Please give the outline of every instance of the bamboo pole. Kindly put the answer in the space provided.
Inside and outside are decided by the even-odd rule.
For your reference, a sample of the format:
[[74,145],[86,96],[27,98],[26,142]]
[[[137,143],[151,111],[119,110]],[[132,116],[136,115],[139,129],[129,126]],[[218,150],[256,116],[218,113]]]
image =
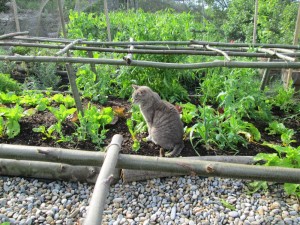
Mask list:
[[[133,50],[134,50],[134,46],[132,45],[130,45],[128,52],[129,52],[125,57],[124,55],[123,60],[127,63],[125,64],[130,65],[133,59],[132,49]],[[130,38],[130,42],[133,42],[133,38]]]
[[[256,180],[263,180],[284,183],[300,183],[300,169],[285,168],[279,167],[271,167],[243,165],[231,163],[217,162],[208,161],[185,158],[167,158],[120,154],[118,159],[117,168],[138,170],[161,171],[206,176],[229,177],[234,178]],[[73,165],[79,165],[98,166],[102,164],[106,154],[99,152],[95,152],[75,150],[42,147],[0,144],[0,157],[5,158],[21,160],[48,161]]]
[[[77,110],[83,115],[84,115],[84,112],[83,107],[80,100],[80,97],[76,83],[76,78],[74,74],[74,71],[71,65],[70,66],[70,62],[66,62],[66,67],[69,80],[69,81],[73,95],[75,102]],[[61,23],[63,33],[65,40],[67,37],[67,36],[64,19],[63,14],[63,9],[61,0],[57,0],[59,11]],[[67,58],[71,57],[71,55],[69,51],[67,49]]]
[[113,172],[117,163],[118,159],[118,155],[121,148],[121,144],[124,138],[120,134],[114,135],[110,144],[108,147],[106,156],[104,161],[99,175],[96,182],[91,200],[90,201],[89,207],[86,218],[83,225],[102,225],[102,217],[104,208],[109,190],[109,188],[113,178]]
[[10,176],[27,177],[44,179],[57,180],[62,180],[66,181],[67,180],[73,182],[80,182],[95,183],[101,167],[89,166],[73,166],[66,164],[57,163],[49,162],[29,161],[25,160],[5,159],[0,159],[0,175],[5,176]]
[[[136,60],[132,60],[131,64],[127,66],[149,67],[175,69],[189,69],[212,68],[217,67],[240,68],[291,68],[300,69],[300,62],[256,62],[226,61],[218,61],[199,63],[185,63],[187,64],[179,63],[167,63],[148,61]],[[7,61],[13,61],[36,62],[48,62],[83,63],[85,64],[90,63],[100,64],[117,65],[127,65],[125,61],[123,60],[92,58],[72,57],[62,57],[40,56],[0,56],[0,60]]]
[[[209,51],[195,50],[195,48],[172,48],[174,49],[161,46],[149,46],[152,48],[156,48],[160,50],[149,49],[151,50],[147,50],[147,46],[133,46],[136,48],[141,48],[145,47],[145,49],[133,49],[129,51],[128,49],[120,49],[106,48],[96,47],[76,46],[72,46],[69,50],[81,50],[88,51],[88,57],[93,58],[89,52],[94,51],[101,52],[124,53],[128,53],[130,52],[134,54],[180,54],[197,55],[218,56],[222,56],[222,54],[218,52]],[[65,48],[65,45],[59,45],[45,44],[35,43],[13,42],[0,42],[0,46],[17,46],[34,47],[54,49],[61,49]],[[268,58],[275,58],[275,56],[264,51],[263,53],[246,52],[240,51],[232,51],[221,49],[229,56],[255,57]],[[300,52],[295,52],[277,48],[276,51],[286,51],[285,56],[292,57],[300,57]],[[0,38],[1,40],[1,35]]]
[[[150,41],[128,42],[109,42],[87,41],[82,41],[82,44],[88,45],[101,46],[118,46],[141,45],[167,45],[171,46],[182,45],[195,45],[193,44],[202,45],[218,46],[229,47],[253,47],[274,48],[278,48],[293,49],[300,50],[300,46],[291,45],[285,44],[268,44],[258,43],[254,44],[246,43],[230,43],[216,42],[198,41],[193,40],[189,41]],[[23,40],[31,41],[48,42],[65,43],[69,43],[73,41],[75,41],[70,39],[56,38],[31,37],[15,37],[12,39],[20,40],[25,41]]]

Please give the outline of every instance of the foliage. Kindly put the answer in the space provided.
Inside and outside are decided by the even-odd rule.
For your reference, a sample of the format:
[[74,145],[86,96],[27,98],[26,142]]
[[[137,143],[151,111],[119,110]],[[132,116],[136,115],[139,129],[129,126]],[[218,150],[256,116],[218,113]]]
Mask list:
[[[277,166],[293,168],[300,168],[300,146],[296,148],[289,145],[287,146],[282,146],[274,144],[266,143],[263,144],[267,146],[274,149],[277,153],[270,154],[262,153],[259,154],[255,156],[254,160],[257,161],[265,161],[265,166]],[[285,183],[284,188],[287,193],[288,194],[292,194],[296,195],[300,198],[300,185],[298,184]]]
[[[258,14],[257,41],[263,43],[291,43],[297,14],[297,2],[286,0],[271,0],[273,1],[259,0]],[[241,0],[231,0],[227,10],[227,18],[223,20],[224,22],[223,29],[227,40],[235,40],[245,42],[252,42],[253,23],[254,11],[254,2],[249,0],[245,1]]]
[[[165,41],[170,40],[175,41],[179,41],[192,39],[192,34],[189,28],[201,26],[195,22],[193,15],[186,13],[177,14],[171,11],[164,11],[153,13],[146,13],[140,10],[137,12],[110,12],[112,35],[113,41],[128,41],[131,36],[136,41],[143,41],[160,40]],[[118,71],[112,72],[110,67],[103,68],[101,77],[107,77],[106,73],[112,74],[117,76],[110,76],[113,80],[112,84],[113,85],[112,93],[121,97],[127,97],[132,93],[131,86],[132,83],[141,84],[150,86],[153,90],[158,91],[162,97],[173,101],[181,99],[187,99],[188,94],[185,88],[178,80],[183,80],[191,72],[166,69],[145,68],[133,67],[134,68],[121,66]],[[106,22],[104,14],[100,15],[70,12],[70,21],[68,25],[68,31],[71,38],[84,38],[90,39],[106,40]],[[189,62],[189,56],[181,55],[136,55],[134,59],[139,60],[158,61],[167,62],[181,62],[179,63]],[[91,83],[95,82],[95,75],[85,72],[84,76],[90,76]],[[84,53],[77,51],[76,54],[81,55]],[[106,68],[109,72],[105,72]]]
[[43,63],[32,63],[31,68],[29,72],[31,76],[26,81],[28,90],[29,89],[39,89],[44,90],[50,88],[54,89],[52,90],[57,90],[58,87],[61,80],[61,78],[60,77],[56,75],[56,64],[54,63],[45,63],[41,62]]
[[137,134],[144,132],[146,132],[147,128],[147,126],[142,114],[137,105],[133,105],[131,109],[131,117],[128,119],[126,121],[127,126],[130,133],[133,141],[132,150],[137,151],[140,149],[140,142],[137,137]]
[[270,123],[269,122],[269,127],[265,129],[268,131],[269,131],[269,135],[272,135],[277,134],[281,135],[281,139],[283,143],[284,146],[288,146],[289,145],[293,142],[295,142],[295,140],[292,140],[292,138],[295,133],[296,132],[292,129],[287,129],[283,123],[276,122],[278,121],[274,121]]
[[5,134],[9,138],[13,138],[19,134],[20,132],[20,126],[19,122],[22,117],[26,116],[30,116],[34,114],[36,110],[31,109],[25,110],[21,107],[18,104],[11,108],[5,107],[0,107],[0,114],[1,120],[0,124],[1,128],[0,127],[1,133],[0,131],[1,136]]
[[21,90],[21,84],[18,83],[18,82],[11,78],[9,74],[6,74],[0,73],[0,92],[14,92],[19,93]]
[[60,104],[64,104],[66,108],[70,108],[75,106],[75,102],[74,98],[70,95],[56,94],[54,96],[53,94],[52,101],[53,99],[56,103]]
[[201,98],[202,102],[209,102],[212,104],[222,108],[228,113],[228,117],[231,114],[237,114],[241,117],[246,117],[261,120],[271,120],[271,105],[268,103],[267,98],[264,93],[259,90],[259,80],[255,77],[257,77],[256,71],[252,69],[215,69],[213,70],[209,70],[207,75],[200,86],[199,92],[203,97]]
[[100,109],[102,110],[97,109],[97,107],[90,104],[89,104],[87,109],[84,110],[84,116],[80,113],[78,114],[79,124],[76,124],[77,128],[75,133],[74,136],[76,136],[78,140],[79,141],[83,141],[90,140],[99,147],[102,145],[104,140],[105,140],[107,131],[106,126],[112,122],[114,117],[114,113],[111,107],[107,107]]
[[206,105],[200,106],[197,107],[190,103],[180,105],[182,108],[182,120],[186,123],[188,123],[188,125],[185,129],[186,134],[189,135],[189,138],[194,149],[200,144],[204,144],[208,149],[227,149],[237,151],[237,145],[242,144],[246,146],[248,142],[257,141],[260,139],[260,133],[256,127],[252,124],[241,119],[238,114],[233,114],[229,115],[226,111],[221,113],[210,106]]
[[59,109],[58,109],[54,107],[48,107],[49,111],[54,115],[57,120],[57,123],[53,126],[55,127],[55,131],[59,134],[60,138],[59,142],[60,141],[69,141],[70,139],[69,137],[65,137],[63,134],[62,129],[62,123],[66,120],[67,116],[71,115],[72,114],[76,111],[76,108],[72,108],[68,109],[62,104],[60,104]]
[[278,107],[285,112],[289,112],[294,110],[293,109],[295,106],[295,101],[293,98],[293,97],[295,93],[295,88],[294,88],[290,85],[291,86],[287,89],[280,85],[277,90],[275,89],[277,92],[277,94],[276,95],[271,97],[270,100],[269,99],[271,105],[274,106]]
[[96,66],[96,74],[90,69],[90,65],[84,65],[77,69],[78,70],[76,75],[77,75],[76,83],[79,90],[81,90],[83,97],[88,98],[96,102],[104,103],[107,99],[107,96],[110,90],[111,90],[110,86],[111,78],[108,72],[113,67],[109,66]]

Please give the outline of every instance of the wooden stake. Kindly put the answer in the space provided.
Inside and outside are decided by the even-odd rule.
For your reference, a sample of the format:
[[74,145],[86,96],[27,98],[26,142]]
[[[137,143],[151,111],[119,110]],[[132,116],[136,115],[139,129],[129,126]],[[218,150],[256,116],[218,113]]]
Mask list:
[[12,4],[14,16],[15,21],[16,25],[16,31],[19,32],[20,32],[20,26],[18,16],[17,7],[16,0],[12,0],[11,2]]
[[[300,30],[300,4],[299,2],[298,10],[297,19],[295,29],[293,43],[293,45],[297,45],[298,43],[299,34]],[[286,79],[284,83],[286,89],[290,88],[289,87],[289,85],[292,75],[292,71],[293,73],[292,69],[289,69],[287,75]]]
[[[84,113],[82,105],[80,99],[80,97],[76,83],[76,78],[74,74],[74,71],[70,63],[66,63],[66,65],[69,81],[73,95],[75,102],[77,110],[83,115],[84,115]],[[63,33],[65,40],[67,37],[67,36],[64,19],[63,14],[63,9],[61,0],[57,0],[59,11],[61,23]],[[71,57],[71,55],[69,51],[67,51],[67,57]]]

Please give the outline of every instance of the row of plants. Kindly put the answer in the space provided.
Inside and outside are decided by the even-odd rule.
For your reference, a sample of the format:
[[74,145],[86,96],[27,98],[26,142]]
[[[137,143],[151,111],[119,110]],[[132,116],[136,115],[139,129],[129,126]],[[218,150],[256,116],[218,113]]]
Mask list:
[[[34,132],[43,133],[43,139],[52,139],[59,142],[90,141],[97,146],[100,150],[105,140],[107,131],[106,126],[112,122],[114,117],[114,113],[112,107],[105,107],[98,109],[94,104],[89,104],[84,110],[84,115],[77,113],[77,109],[74,108],[75,104],[74,98],[69,95],[57,94],[51,95],[50,92],[42,93],[34,91],[24,91],[18,95],[14,92],[8,92],[0,91],[0,137],[5,137],[9,139],[13,138],[20,134],[21,129],[20,124],[21,118],[25,117],[32,116],[36,113],[42,112],[46,110],[53,114],[57,122],[47,127],[42,125],[33,129]],[[75,126],[74,132],[70,135],[66,135],[63,129],[63,124],[68,121]],[[67,118],[71,116],[71,120]]]

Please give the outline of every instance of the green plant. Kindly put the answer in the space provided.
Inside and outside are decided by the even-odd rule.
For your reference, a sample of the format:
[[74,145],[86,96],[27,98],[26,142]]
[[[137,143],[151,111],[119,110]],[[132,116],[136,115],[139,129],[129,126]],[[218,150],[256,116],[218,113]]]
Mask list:
[[185,133],[188,135],[192,145],[195,150],[199,144],[203,144],[209,149],[213,149],[217,148],[221,150],[224,149],[238,151],[237,147],[239,143],[245,146],[250,142],[260,140],[260,133],[256,127],[252,124],[248,122],[242,120],[237,113],[230,115],[226,110],[221,113],[210,106],[207,105],[199,106],[197,108],[190,103],[186,104],[182,104],[182,118],[184,122],[194,121],[192,126],[185,127]]
[[79,124],[76,124],[77,128],[75,133],[73,135],[77,137],[78,141],[85,141],[90,139],[91,141],[99,147],[103,144],[106,137],[106,133],[109,131],[105,127],[112,122],[114,117],[114,113],[112,108],[111,107],[107,107],[103,108],[100,110],[95,106],[89,104],[87,109],[84,110],[84,115],[83,117],[81,113],[78,114]]
[[49,111],[54,115],[57,120],[56,124],[54,124],[54,126],[51,130],[53,133],[52,129],[56,129],[55,130],[59,136],[59,138],[58,142],[63,142],[72,140],[70,139],[72,138],[68,136],[64,136],[62,129],[62,125],[63,123],[69,115],[73,114],[76,110],[76,108],[72,108],[68,109],[62,104],[60,104],[59,108],[52,107],[48,107]]
[[41,133],[46,137],[42,139],[50,138],[49,139],[51,138],[55,140],[56,138],[56,137],[53,133],[56,129],[55,125],[52,125],[48,128],[47,129],[46,127],[42,125],[37,128],[33,128],[33,131],[39,133]]
[[59,77],[56,73],[56,69],[57,65],[54,63],[50,63],[46,62],[48,63],[33,63],[30,67],[30,71],[28,72],[30,76],[26,81],[27,88],[30,89],[38,89],[45,90],[48,88],[52,88],[53,90],[57,90],[61,81],[61,77]]
[[6,74],[0,73],[0,92],[6,92],[4,93],[10,92],[14,92],[19,93],[21,90],[21,84],[18,83],[18,82],[11,78],[9,74]]
[[70,108],[74,106],[75,106],[75,102],[74,98],[70,95],[56,94],[52,96],[52,101],[53,99],[56,103],[60,104],[64,104],[66,108]]
[[140,142],[137,137],[137,134],[144,132],[147,130],[147,126],[142,114],[140,111],[139,107],[137,105],[133,105],[131,109],[131,117],[128,119],[126,121],[127,126],[130,133],[133,141],[132,150],[134,151],[138,151],[140,148]]
[[[95,102],[98,102],[103,103],[107,101],[107,96],[111,90],[110,85],[111,79],[109,71],[110,66],[101,66],[101,68],[98,66],[94,67],[96,68],[97,75],[90,69],[90,65],[85,65],[81,67],[80,67],[77,72],[77,77],[76,81],[77,87],[81,90],[83,97],[91,99]],[[95,55],[94,53],[94,57],[98,57]]]
[[18,103],[20,101],[20,97],[18,96],[13,92],[3,93],[5,92],[0,92],[0,103],[5,104]]
[[[126,13],[121,11],[110,13],[112,34],[113,41],[128,41],[131,36],[136,41],[147,41],[160,40],[165,41],[170,40],[175,41],[179,41],[192,39],[192,33],[190,30],[191,25],[196,28],[200,25],[190,13],[175,13],[169,10],[153,13],[146,13],[141,10],[135,12],[131,11]],[[161,98],[167,99],[172,102],[179,100],[188,100],[188,92],[182,84],[189,75],[189,71],[165,69],[130,67],[121,66],[116,69],[109,66],[99,69],[99,82],[102,81],[107,84],[105,91],[111,85],[110,93],[124,98],[130,96],[132,92],[131,85],[133,83],[150,86],[154,90],[160,93]],[[70,38],[81,38],[106,40],[106,33],[105,29],[106,25],[105,14],[91,14],[71,12],[69,17],[68,30]],[[178,62],[182,63],[190,61],[190,57],[185,55],[143,55],[135,55],[135,60],[161,61],[164,62]],[[89,85],[86,85],[87,81],[83,81],[83,87],[90,89],[95,83],[95,75],[88,71],[78,75],[77,81],[82,76],[89,78]],[[83,51],[75,51],[76,56],[82,56]],[[97,55],[104,57],[108,55],[107,54]],[[101,84],[101,88],[106,86]],[[111,82],[105,82],[106,79]]]
[[283,143],[284,147],[285,146],[291,145],[289,144],[296,141],[291,139],[295,133],[296,132],[292,129],[290,129],[286,128],[284,124],[277,121],[272,121],[274,122],[269,123],[269,127],[265,129],[267,130],[265,131],[269,131],[268,135],[274,135],[276,134],[281,135],[281,139]]
[[285,88],[281,85],[279,86],[277,91],[278,93],[270,99],[270,102],[272,106],[276,106],[278,107],[285,112],[289,112],[292,111],[295,106],[295,103],[293,97],[295,93],[295,89],[291,86],[293,84],[290,84],[289,88]]
[[[277,153],[270,154],[262,153],[259,154],[254,157],[255,162],[256,161],[263,161],[265,162],[264,166],[276,166],[294,168],[300,168],[300,146],[296,148],[289,145],[287,146],[282,146],[268,143],[264,143],[264,145],[276,150]],[[296,195],[300,198],[300,184],[285,183],[284,188],[287,193],[288,194],[292,194]]]
[[13,138],[19,134],[20,132],[20,126],[19,122],[22,117],[25,116],[30,116],[34,114],[35,112],[35,110],[33,109],[29,109],[25,111],[24,110],[22,107],[17,104],[12,108],[4,107],[0,107],[0,114],[1,118],[3,116],[1,123],[2,127],[1,130],[3,131],[1,132],[2,134],[4,130],[4,132],[8,137],[9,138]]

